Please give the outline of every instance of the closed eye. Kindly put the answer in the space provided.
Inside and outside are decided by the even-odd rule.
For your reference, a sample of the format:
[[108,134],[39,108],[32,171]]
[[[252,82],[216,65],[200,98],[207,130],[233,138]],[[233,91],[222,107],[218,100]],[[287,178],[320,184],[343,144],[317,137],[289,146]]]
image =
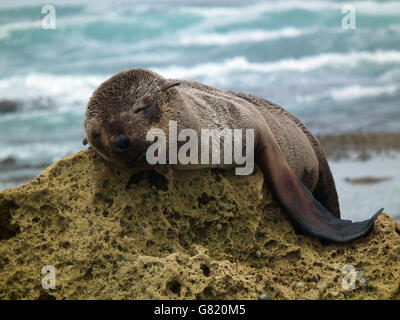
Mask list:
[[157,103],[155,102],[151,103],[153,104],[149,104],[138,108],[133,112],[137,113],[149,108],[155,108],[157,107]]

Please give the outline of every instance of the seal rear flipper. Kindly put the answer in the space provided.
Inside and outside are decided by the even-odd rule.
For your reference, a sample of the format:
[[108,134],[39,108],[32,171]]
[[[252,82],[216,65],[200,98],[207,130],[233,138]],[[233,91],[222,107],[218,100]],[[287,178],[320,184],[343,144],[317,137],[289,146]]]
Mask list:
[[377,217],[384,210],[381,209],[376,212],[371,219],[360,222],[353,222],[349,220],[341,220],[328,211],[316,200],[308,189],[299,181],[286,161],[280,149],[270,132],[267,136],[263,135],[261,146],[258,147],[258,151],[256,159],[261,168],[272,191],[287,213],[291,221],[303,231],[308,234],[318,238],[334,242],[347,242],[355,239],[367,233],[372,227]]
[[377,217],[383,212],[383,208],[379,209],[370,219],[359,222],[353,222],[350,220],[344,220],[336,217],[322,206],[313,196],[309,190],[299,181],[300,185],[313,201],[317,211],[305,216],[301,214],[288,212],[289,217],[294,220],[296,224],[300,226],[300,228],[309,234],[318,237],[318,238],[334,242],[347,242],[359,238],[370,231]]

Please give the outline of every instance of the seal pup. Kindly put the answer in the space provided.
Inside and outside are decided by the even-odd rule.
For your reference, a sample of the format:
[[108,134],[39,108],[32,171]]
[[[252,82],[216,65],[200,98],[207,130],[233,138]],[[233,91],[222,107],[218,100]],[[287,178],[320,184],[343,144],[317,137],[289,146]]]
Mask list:
[[[250,95],[217,89],[194,81],[178,80],[168,80],[151,71],[143,69],[132,69],[118,73],[101,84],[93,93],[88,103],[84,125],[86,136],[84,144],[88,142],[103,158],[123,167],[131,167],[146,166],[145,154],[150,143],[146,139],[147,132],[154,128],[159,128],[167,132],[170,119],[177,121],[178,128],[190,128],[198,132],[204,128],[235,128],[254,129],[254,148],[255,162],[259,165],[272,192],[295,226],[309,235],[332,242],[349,242],[369,232],[382,209],[378,210],[370,219],[360,222],[340,219],[340,209],[335,184],[322,147],[318,141],[299,120],[281,107],[266,100]],[[183,165],[175,164],[176,169],[195,169],[203,165]],[[228,169],[233,165],[224,165],[222,160],[221,168]]]

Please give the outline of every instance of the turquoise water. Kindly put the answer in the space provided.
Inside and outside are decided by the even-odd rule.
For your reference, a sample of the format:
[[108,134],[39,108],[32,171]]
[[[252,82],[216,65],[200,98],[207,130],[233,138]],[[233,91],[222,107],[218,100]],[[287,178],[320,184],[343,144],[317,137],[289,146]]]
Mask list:
[[50,162],[82,149],[81,141],[84,136],[82,125],[86,105],[92,91],[109,76],[121,70],[138,67],[151,69],[166,77],[192,79],[223,88],[259,95],[280,104],[299,117],[316,133],[326,133],[372,131],[400,131],[400,2],[352,2],[356,9],[356,30],[346,30],[341,27],[343,1],[289,1],[279,0],[268,2],[243,1],[203,2],[179,1],[109,1],[51,1],[56,10],[56,30],[41,29],[42,5],[37,1],[17,1],[0,4],[0,99],[11,99],[19,104],[18,112],[0,113],[0,161],[11,157],[20,165],[37,165]]

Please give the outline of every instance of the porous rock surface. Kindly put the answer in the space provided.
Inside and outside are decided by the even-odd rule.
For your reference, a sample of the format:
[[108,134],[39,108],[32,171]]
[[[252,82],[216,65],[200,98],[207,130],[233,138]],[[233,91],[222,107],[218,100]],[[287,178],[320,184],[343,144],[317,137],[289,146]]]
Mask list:
[[[48,168],[33,181],[21,187],[0,192],[0,299],[259,299],[338,299],[400,299],[400,227],[384,213],[379,217],[371,233],[367,236],[347,244],[331,244],[297,233],[271,195],[259,169],[251,176],[235,176],[234,172],[208,169],[191,171],[174,171],[164,168],[153,171],[122,170],[104,161],[90,148],[59,161]],[[42,289],[42,267],[52,265],[56,271],[56,289]],[[354,289],[349,288],[355,278]]]

